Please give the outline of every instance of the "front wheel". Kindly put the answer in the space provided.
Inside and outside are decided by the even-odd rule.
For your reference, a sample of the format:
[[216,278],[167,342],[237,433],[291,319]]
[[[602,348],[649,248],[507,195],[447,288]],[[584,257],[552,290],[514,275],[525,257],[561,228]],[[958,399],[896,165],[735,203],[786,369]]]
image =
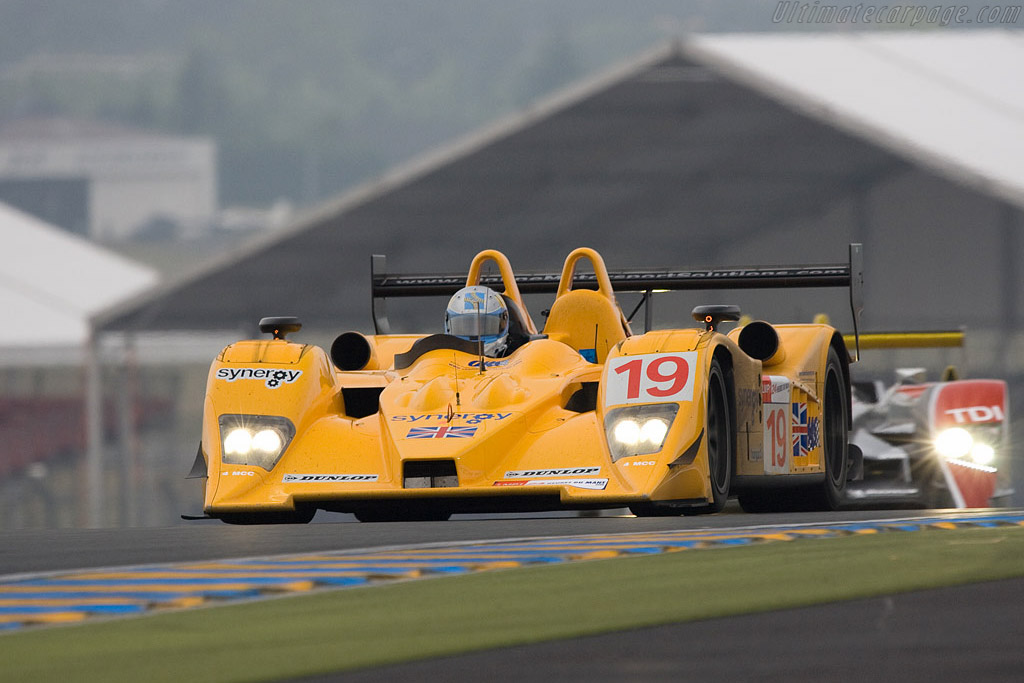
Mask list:
[[719,512],[724,508],[729,496],[732,474],[733,433],[732,414],[725,376],[717,358],[712,360],[707,382],[707,406],[705,424],[709,479],[712,497],[707,505],[682,509],[683,515],[692,515]]

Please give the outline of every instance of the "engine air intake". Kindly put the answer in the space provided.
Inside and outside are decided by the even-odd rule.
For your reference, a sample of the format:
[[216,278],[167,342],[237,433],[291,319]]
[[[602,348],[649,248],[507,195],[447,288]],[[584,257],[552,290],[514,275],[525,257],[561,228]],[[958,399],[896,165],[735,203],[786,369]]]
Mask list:
[[357,332],[345,332],[338,336],[331,345],[330,356],[333,363],[342,371],[356,371],[366,369],[373,358],[373,347],[368,339],[363,335]]
[[741,350],[749,356],[761,361],[764,366],[776,364],[784,360],[785,356],[778,333],[772,325],[763,321],[753,321],[742,328],[739,333],[737,342]]
[[425,461],[406,461],[403,465],[403,487],[408,489],[415,488],[437,488],[458,487],[458,477],[454,460],[429,460]]

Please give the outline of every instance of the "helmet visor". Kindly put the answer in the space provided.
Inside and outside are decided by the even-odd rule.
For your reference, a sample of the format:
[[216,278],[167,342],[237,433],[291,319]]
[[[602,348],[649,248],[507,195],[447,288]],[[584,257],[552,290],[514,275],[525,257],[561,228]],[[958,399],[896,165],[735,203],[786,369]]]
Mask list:
[[489,313],[470,312],[463,314],[449,316],[449,334],[473,341],[482,338],[486,340],[503,334],[505,325],[505,314],[502,310]]

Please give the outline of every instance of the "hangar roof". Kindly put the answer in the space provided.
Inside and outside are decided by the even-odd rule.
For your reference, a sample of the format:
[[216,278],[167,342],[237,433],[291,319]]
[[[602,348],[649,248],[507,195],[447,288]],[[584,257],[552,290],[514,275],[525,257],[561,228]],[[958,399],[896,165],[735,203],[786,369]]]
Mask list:
[[[131,305],[110,309],[95,320],[105,330],[252,329],[264,315],[298,315],[308,326],[335,330],[369,325],[369,254],[387,253],[392,272],[461,271],[480,248],[499,248],[521,269],[556,272],[570,248],[584,244],[603,252],[611,268],[666,266],[665,255],[688,265],[729,265],[730,246],[754,234],[769,234],[816,215],[863,190],[919,166],[1024,207],[1024,105],[1015,70],[1024,60],[1021,32],[981,31],[857,34],[853,33],[699,36],[661,47],[418,159],[320,206],[283,231],[242,247],[228,258],[159,289]],[[799,260],[831,261],[835,251],[810,243]]]
[[689,44],[689,53],[729,76],[788,103],[815,118],[872,141],[915,162],[926,165],[958,181],[1024,207],[1024,94],[1017,69],[1024,61],[1024,30],[989,30],[983,31],[936,31],[916,33],[891,32],[799,35],[785,34],[727,35],[698,37]]
[[6,324],[0,327],[0,348],[7,350],[23,347],[79,347],[88,339],[90,316],[149,288],[157,282],[157,274],[150,268],[140,265],[0,202],[0,231],[3,235],[4,258],[0,260],[0,309],[6,317]]

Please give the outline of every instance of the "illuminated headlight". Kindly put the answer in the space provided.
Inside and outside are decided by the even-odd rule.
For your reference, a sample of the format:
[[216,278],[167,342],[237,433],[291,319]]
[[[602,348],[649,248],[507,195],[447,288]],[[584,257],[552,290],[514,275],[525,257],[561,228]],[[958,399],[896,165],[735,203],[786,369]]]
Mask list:
[[613,462],[624,457],[660,452],[678,409],[678,404],[662,404],[630,406],[611,410],[605,417],[606,435]]
[[941,432],[934,438],[934,445],[939,454],[948,459],[963,458],[969,454],[973,445],[973,438],[967,430],[959,427],[952,427]]
[[258,466],[269,471],[274,467],[294,436],[295,429],[291,421],[283,417],[255,415],[223,415],[218,419],[222,441],[222,462],[228,464]]
[[934,440],[934,445],[939,454],[948,459],[964,459],[982,465],[991,465],[996,458],[996,450],[991,444],[986,442],[985,435],[973,434],[964,428],[954,427],[945,430],[939,433]]
[[995,449],[988,444],[982,443],[975,443],[971,450],[971,459],[976,463],[982,465],[990,465],[994,461],[996,456]]

